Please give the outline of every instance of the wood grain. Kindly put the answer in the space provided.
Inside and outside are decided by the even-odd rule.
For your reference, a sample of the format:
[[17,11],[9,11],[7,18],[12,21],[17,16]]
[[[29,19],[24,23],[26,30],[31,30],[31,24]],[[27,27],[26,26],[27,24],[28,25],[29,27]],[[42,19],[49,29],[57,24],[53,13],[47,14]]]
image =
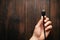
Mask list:
[[[48,40],[53,40],[54,39],[55,40],[59,40],[60,38],[59,39],[60,33],[59,29],[60,31],[60,1],[58,0],[1,0],[0,7],[0,36],[1,34],[0,39],[3,40],[27,40],[32,36],[34,28],[35,28],[35,26],[39,20],[41,15],[41,10],[44,8],[46,9],[46,14],[50,19],[51,20],[52,20],[53,27],[52,31],[53,29],[52,33],[52,37],[51,34],[49,35]],[[43,3],[43,4],[42,5],[42,3]],[[46,7],[44,7],[44,6],[45,6]],[[53,36],[53,39],[52,38]]]

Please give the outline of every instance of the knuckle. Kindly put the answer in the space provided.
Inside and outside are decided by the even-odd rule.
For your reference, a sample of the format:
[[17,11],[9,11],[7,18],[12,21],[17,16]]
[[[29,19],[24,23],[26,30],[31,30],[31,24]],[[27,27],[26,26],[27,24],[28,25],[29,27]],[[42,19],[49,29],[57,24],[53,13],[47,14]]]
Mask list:
[[46,19],[49,20],[49,18]]

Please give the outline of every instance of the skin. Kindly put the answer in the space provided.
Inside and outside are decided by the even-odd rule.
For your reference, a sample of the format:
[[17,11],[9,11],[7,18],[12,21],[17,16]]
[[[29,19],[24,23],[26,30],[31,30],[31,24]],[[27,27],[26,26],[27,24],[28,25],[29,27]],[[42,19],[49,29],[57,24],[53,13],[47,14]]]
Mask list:
[[[31,36],[30,40],[44,40],[44,35],[43,22],[43,16],[41,16],[41,19],[40,19],[35,27],[32,37]],[[46,38],[47,38],[52,28],[51,22],[52,23],[49,19],[48,17],[44,16],[45,20],[44,18],[45,25],[44,23],[45,28]]]

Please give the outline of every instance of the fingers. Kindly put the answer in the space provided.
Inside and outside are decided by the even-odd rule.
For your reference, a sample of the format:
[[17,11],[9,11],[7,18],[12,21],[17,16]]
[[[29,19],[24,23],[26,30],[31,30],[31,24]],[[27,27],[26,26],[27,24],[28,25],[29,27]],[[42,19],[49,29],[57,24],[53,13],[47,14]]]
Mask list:
[[44,23],[45,21],[44,27],[45,25],[45,30],[53,29],[52,28],[52,24],[51,26],[52,23],[49,19],[48,17],[44,16],[45,18]]
[[50,19],[48,17],[44,16],[45,18],[44,22],[46,22]]
[[44,22],[45,22],[44,26],[46,27],[50,25],[51,24],[53,23],[49,20],[49,18],[45,16],[44,15],[45,19]]
[[46,34],[46,38],[48,36],[52,28],[52,25],[50,25],[46,28],[45,27]]
[[47,31],[52,29],[52,25],[50,25],[46,28],[44,29]]
[[46,37],[48,37],[48,36],[50,32],[51,31],[47,31],[46,33]]
[[47,21],[44,25],[45,27],[51,24],[52,22],[51,21]]
[[46,38],[49,34],[52,28],[52,24],[51,26],[52,23],[49,19],[48,17],[44,16],[45,18],[44,23],[45,21],[44,27],[45,25],[46,36]]

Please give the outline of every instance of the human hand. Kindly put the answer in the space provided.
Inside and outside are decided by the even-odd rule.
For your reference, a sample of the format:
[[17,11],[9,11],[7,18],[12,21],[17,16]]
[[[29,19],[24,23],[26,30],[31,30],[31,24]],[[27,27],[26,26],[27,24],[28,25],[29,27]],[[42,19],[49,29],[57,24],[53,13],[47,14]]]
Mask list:
[[[43,16],[41,16],[41,18],[35,27],[32,37],[31,36],[30,40],[44,40],[44,34],[43,21]],[[48,17],[44,16],[45,19],[44,20],[45,24],[44,24],[46,37],[48,37],[49,34],[52,28],[51,22],[52,23],[49,19]]]

